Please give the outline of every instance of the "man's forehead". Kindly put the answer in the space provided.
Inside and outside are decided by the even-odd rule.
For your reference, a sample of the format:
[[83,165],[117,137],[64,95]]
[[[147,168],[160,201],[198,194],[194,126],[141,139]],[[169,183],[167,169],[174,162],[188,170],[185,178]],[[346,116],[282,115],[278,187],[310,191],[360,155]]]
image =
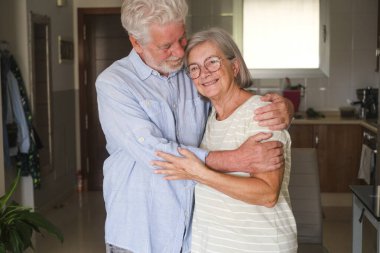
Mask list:
[[168,23],[166,24],[154,24],[150,25],[149,33],[152,38],[159,41],[169,41],[173,39],[176,39],[181,38],[186,36],[185,27],[183,23]]

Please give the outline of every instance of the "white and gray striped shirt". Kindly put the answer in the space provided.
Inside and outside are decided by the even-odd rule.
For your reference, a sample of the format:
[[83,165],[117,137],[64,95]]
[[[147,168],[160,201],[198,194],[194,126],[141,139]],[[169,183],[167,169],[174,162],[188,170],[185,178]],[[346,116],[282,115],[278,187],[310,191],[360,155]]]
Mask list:
[[[282,252],[293,253],[297,251],[296,223],[291,209],[288,188],[290,169],[290,138],[287,131],[274,131],[272,139],[278,140],[284,143],[285,170],[279,198],[277,204],[272,208],[248,204],[230,197],[205,185],[197,184],[195,191],[195,207],[193,220],[192,253],[225,253]],[[271,131],[267,128],[258,126],[257,122],[253,120],[253,110],[266,104],[260,100],[260,96],[253,96],[243,104],[228,118],[222,121],[217,121],[214,107],[209,118],[201,147],[211,151],[216,150],[228,150],[235,149],[249,137],[257,133]],[[246,173],[231,173],[237,176],[250,176]]]

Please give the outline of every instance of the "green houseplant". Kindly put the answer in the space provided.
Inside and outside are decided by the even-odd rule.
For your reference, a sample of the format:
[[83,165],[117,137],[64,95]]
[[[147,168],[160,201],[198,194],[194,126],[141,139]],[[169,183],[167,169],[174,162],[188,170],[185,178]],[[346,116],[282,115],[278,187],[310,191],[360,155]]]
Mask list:
[[0,197],[0,253],[10,252],[15,253],[21,253],[29,248],[33,249],[32,238],[33,231],[42,234],[42,230],[54,236],[63,243],[63,236],[60,230],[54,225],[40,214],[32,210],[32,208],[25,207],[20,205],[14,201],[11,201],[11,197],[15,191],[20,179],[20,172],[18,172],[17,176],[13,182],[9,190],[4,194],[6,195]]

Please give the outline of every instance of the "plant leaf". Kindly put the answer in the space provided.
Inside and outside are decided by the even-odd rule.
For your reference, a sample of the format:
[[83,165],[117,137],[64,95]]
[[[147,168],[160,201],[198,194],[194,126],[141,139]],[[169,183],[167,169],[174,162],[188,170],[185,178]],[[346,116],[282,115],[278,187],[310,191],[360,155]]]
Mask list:
[[4,243],[0,242],[0,253],[5,253],[5,247]]
[[9,242],[5,242],[6,244],[6,248],[7,250],[11,250],[12,253],[22,253],[24,246],[22,240],[19,236],[19,235],[16,230],[10,230],[9,238]]
[[1,197],[0,198],[0,208],[3,209],[7,203],[10,198],[13,194],[17,187],[18,183],[20,179],[20,170],[19,170],[16,177],[13,181],[10,188],[6,194]]
[[33,233],[33,229],[26,223],[22,221],[20,221],[15,224],[15,229],[17,232],[21,241],[22,241],[23,247],[24,250],[28,248],[28,247],[32,247],[32,243],[31,238]]
[[34,230],[41,233],[39,230],[40,227],[50,234],[53,235],[62,242],[64,241],[63,235],[59,228],[57,227],[52,223],[37,212],[28,212],[30,213],[25,213],[23,219],[27,222],[34,227]]
[[33,231],[42,234],[42,232],[46,232],[54,236],[62,242],[63,242],[63,234],[57,227],[37,212],[34,212],[32,208],[22,206],[14,201],[10,201],[11,197],[15,191],[20,179],[20,171],[19,171],[10,188],[6,194],[0,198],[0,253],[12,252],[13,253],[22,253],[25,249],[30,248],[34,249],[31,239]]

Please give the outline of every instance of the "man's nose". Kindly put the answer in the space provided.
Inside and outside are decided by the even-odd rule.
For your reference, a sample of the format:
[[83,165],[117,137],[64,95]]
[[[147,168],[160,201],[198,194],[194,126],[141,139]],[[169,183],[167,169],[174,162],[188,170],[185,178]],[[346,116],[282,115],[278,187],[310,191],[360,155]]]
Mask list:
[[178,57],[182,57],[180,58],[184,57],[185,53],[184,51],[184,47],[180,42],[176,42],[176,43],[172,45],[172,49],[171,51],[172,55]]

